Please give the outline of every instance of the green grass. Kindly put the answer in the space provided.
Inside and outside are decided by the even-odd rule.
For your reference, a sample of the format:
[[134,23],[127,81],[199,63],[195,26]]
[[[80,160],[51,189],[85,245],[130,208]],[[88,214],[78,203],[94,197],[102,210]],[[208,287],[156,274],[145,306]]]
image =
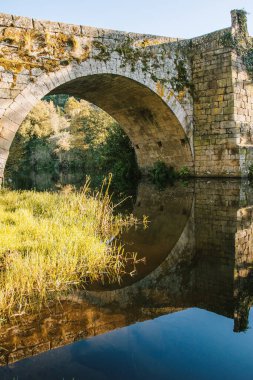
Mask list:
[[107,188],[96,194],[90,195],[87,184],[81,192],[41,193],[33,191],[16,191],[0,190],[0,314],[2,318],[24,313],[31,309],[40,307],[50,300],[55,299],[58,295],[75,287],[85,286],[86,282],[101,281],[119,281],[129,261],[135,266],[136,255],[125,253],[123,246],[107,243],[122,230],[138,222],[131,216],[114,215],[113,209]]

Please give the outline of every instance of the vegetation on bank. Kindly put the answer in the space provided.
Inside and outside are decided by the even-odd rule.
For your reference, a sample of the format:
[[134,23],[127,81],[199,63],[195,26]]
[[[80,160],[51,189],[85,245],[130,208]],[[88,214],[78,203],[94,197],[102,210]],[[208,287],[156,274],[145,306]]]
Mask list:
[[107,185],[99,192],[93,195],[89,192],[88,183],[81,191],[55,193],[26,191],[14,191],[0,190],[0,310],[1,318],[6,318],[41,306],[50,300],[54,299],[61,293],[94,281],[120,281],[121,276],[126,272],[126,268],[134,270],[137,259],[135,254],[125,252],[123,246],[116,242],[115,237],[119,235],[122,230],[138,223],[133,216],[114,215],[113,208]]
[[54,183],[61,182],[60,173],[80,173],[80,183],[88,174],[92,179],[92,188],[98,187],[102,180],[109,172],[113,174],[112,188],[119,192],[126,190],[139,176],[134,150],[129,139],[118,124],[107,113],[85,101],[63,95],[50,97],[38,103],[29,114],[23,123],[16,136],[12,145],[6,169],[6,177],[8,181],[14,184],[14,188],[29,188],[29,178],[32,173],[46,174],[47,178],[52,178]]
[[152,182],[153,183],[159,187],[164,187],[168,185],[169,183],[173,184],[175,180],[181,179],[179,180],[184,180],[191,177],[191,174],[189,169],[187,166],[183,166],[179,171],[175,171],[175,170],[172,166],[168,167],[163,161],[156,161],[153,166],[149,173],[149,176]]

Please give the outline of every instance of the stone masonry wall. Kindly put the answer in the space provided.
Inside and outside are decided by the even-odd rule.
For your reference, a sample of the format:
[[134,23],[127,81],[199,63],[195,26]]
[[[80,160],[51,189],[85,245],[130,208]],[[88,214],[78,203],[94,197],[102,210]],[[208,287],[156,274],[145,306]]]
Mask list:
[[[161,160],[179,169],[183,166],[189,167],[193,174],[193,139],[192,116],[192,98],[189,87],[191,72],[189,60],[181,50],[178,39],[121,32],[53,22],[34,20],[27,18],[1,14],[0,20],[0,169],[2,177],[11,143],[21,123],[37,101],[47,94],[67,91],[72,94],[86,99],[90,97],[94,103],[102,106],[118,120],[133,142],[140,167],[144,170],[145,166],[150,166],[156,161]],[[106,80],[106,75],[115,77],[114,88],[110,87],[111,80]],[[179,67],[183,67],[184,79],[179,79]],[[101,98],[107,98],[107,104],[101,104]],[[80,93],[80,80],[83,79],[82,93]],[[91,77],[94,79],[93,83],[84,82]],[[122,85],[117,78],[125,81]],[[93,95],[89,94],[93,87]]]
[[237,228],[237,211],[239,207],[240,197],[240,185],[237,181],[215,180],[217,181],[198,180],[195,186],[195,238],[196,242],[195,271],[195,279],[194,294],[196,298],[196,304],[199,306],[203,305],[207,309],[232,317],[234,309],[233,298],[234,277],[235,255],[235,235]]
[[247,176],[250,170],[250,167],[253,163],[253,83],[252,79],[247,72],[246,68],[241,57],[234,53],[232,55],[232,73],[234,85],[234,113],[235,121],[239,134],[238,143],[240,158],[240,171],[243,176]]
[[237,212],[237,231],[235,237],[235,258],[234,285],[234,298],[235,302],[234,319],[234,331],[238,332],[248,329],[248,324],[249,312],[253,302],[252,293],[252,273],[253,251],[253,206],[242,208]]
[[145,172],[158,160],[162,161],[178,170],[187,166],[192,174],[199,176],[236,176],[247,175],[253,156],[252,141],[252,82],[245,70],[244,63],[233,45],[227,44],[227,37],[240,34],[239,11],[232,11],[232,27],[189,40],[180,40],[171,38],[123,32],[45,21],[40,21],[22,17],[0,14],[0,175],[2,178],[10,146],[22,122],[35,104],[46,95],[64,92],[90,100],[112,115],[121,125],[132,141],[140,168]]
[[237,139],[239,134],[239,130],[234,119],[234,91],[231,72],[232,58],[231,54],[231,49],[222,45],[222,38],[225,33],[229,33],[230,29],[216,33],[216,38],[210,38],[210,36],[204,36],[202,40],[198,39],[193,42],[198,54],[194,55],[192,67],[193,71],[193,82],[195,86],[194,115],[195,124],[194,126],[195,172],[197,176],[240,176],[239,155],[239,149],[237,145]]
[[194,127],[195,165],[195,174],[203,176],[248,176],[253,160],[253,87],[252,77],[249,73],[245,64],[245,54],[247,49],[252,51],[253,41],[247,31],[246,12],[231,10],[232,25],[229,29],[217,32],[216,39],[210,39],[210,35],[204,36],[202,41],[198,38],[195,43],[199,48],[199,54],[195,55],[193,61],[193,83],[197,82],[195,86],[194,115],[195,123]]

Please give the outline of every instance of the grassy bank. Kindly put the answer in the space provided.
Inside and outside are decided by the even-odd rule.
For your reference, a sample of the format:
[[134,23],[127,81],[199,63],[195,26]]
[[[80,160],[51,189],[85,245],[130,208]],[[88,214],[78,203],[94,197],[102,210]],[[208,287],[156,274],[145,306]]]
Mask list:
[[122,247],[110,242],[123,229],[137,222],[132,216],[124,217],[120,215],[114,215],[110,198],[107,192],[90,195],[86,186],[81,192],[56,193],[24,191],[25,192],[1,190],[0,195],[0,313],[3,319],[12,315],[24,313],[32,308],[36,308],[51,299],[56,297],[59,293],[70,290],[74,287],[85,286],[86,282],[110,280],[108,281],[118,281],[125,270],[126,265],[129,260],[134,264],[135,260],[134,255],[126,254]]

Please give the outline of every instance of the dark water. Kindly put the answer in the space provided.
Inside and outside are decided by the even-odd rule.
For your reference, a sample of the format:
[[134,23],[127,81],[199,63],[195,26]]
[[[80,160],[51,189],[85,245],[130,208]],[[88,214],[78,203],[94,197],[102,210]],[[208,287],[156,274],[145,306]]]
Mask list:
[[85,293],[74,294],[48,310],[43,310],[40,315],[31,315],[18,322],[6,326],[0,330],[0,352],[1,358],[0,379],[76,380],[83,379],[253,379],[253,333],[251,328],[253,324],[251,308],[253,300],[253,191],[249,183],[232,180],[199,180],[185,184],[179,183],[160,191],[147,183],[140,183],[133,212],[136,216],[149,215],[150,225],[147,230],[131,230],[122,237],[128,250],[139,252],[139,257],[146,257],[146,263],[138,265],[136,274],[133,278],[126,277],[120,285],[102,286],[98,284]]
[[26,171],[22,170],[14,175],[10,173],[5,180],[5,185],[13,189],[17,189],[26,190],[36,189],[36,191],[56,191],[67,185],[71,185],[78,188],[84,185],[86,177],[83,171],[57,170],[39,170],[38,172],[30,168],[27,168]]

